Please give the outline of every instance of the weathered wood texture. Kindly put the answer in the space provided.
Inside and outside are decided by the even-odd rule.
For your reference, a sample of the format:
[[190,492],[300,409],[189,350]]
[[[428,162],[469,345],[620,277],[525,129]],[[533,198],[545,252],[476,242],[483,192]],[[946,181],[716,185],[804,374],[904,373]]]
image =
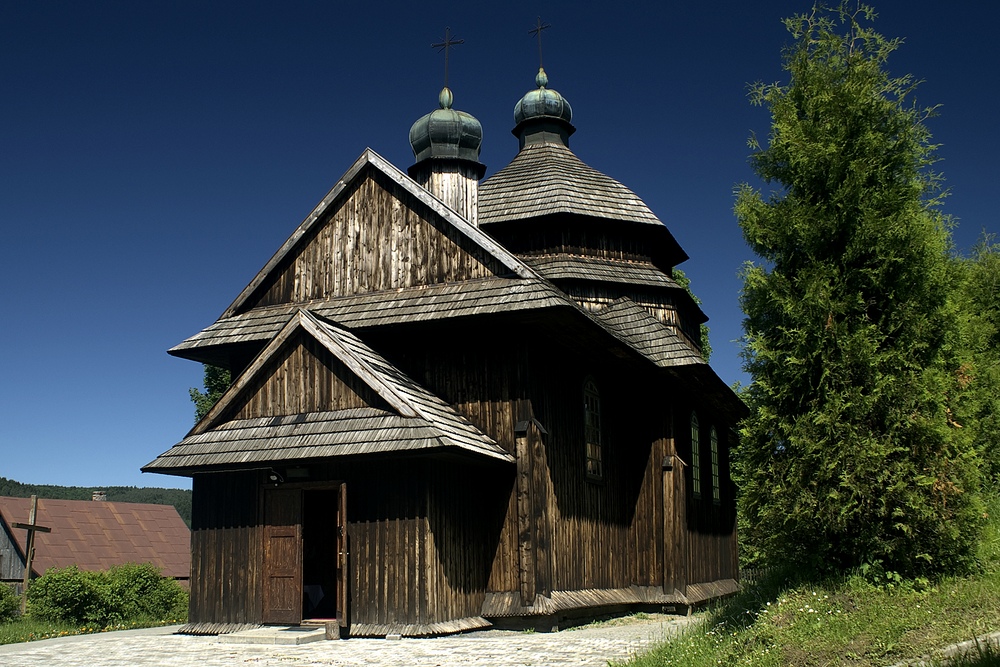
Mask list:
[[245,390],[245,402],[222,420],[255,418],[371,407],[386,409],[388,405],[375,392],[352,373],[315,339],[299,332],[279,354],[271,360],[255,382]]
[[187,437],[143,469],[159,471],[185,471],[207,466],[244,465],[407,450],[455,448],[513,463],[513,457],[438,397],[431,394],[350,332],[323,323],[302,310],[298,312]]
[[[693,585],[736,578],[734,494],[728,476],[728,426],[699,404],[701,424],[706,431],[714,423],[720,435],[721,496],[718,505],[712,501],[708,438],[703,443],[703,499],[690,499],[690,436],[688,428],[673,429],[673,423],[687,425],[694,397],[652,367],[597,353],[587,356],[540,330],[540,338],[549,344],[511,348],[507,331],[470,328],[448,338],[428,329],[395,364],[463,413],[474,426],[492,435],[505,451],[518,454],[518,466],[421,457],[370,461],[328,459],[323,463],[306,462],[311,480],[346,481],[352,493],[348,508],[350,621],[371,628],[432,624],[480,616],[489,593],[494,608],[533,615],[581,600],[621,598],[601,591],[619,591],[635,587],[682,595]],[[212,538],[198,528],[196,524],[194,568],[218,578],[207,541],[229,553],[260,587],[260,528],[219,529]],[[597,481],[587,479],[582,387],[586,375],[608,390],[601,393],[603,478]],[[232,586],[222,581],[209,585],[201,581],[192,596],[193,621],[260,622],[259,614],[232,614],[214,599],[235,600]],[[197,495],[228,507],[237,493],[221,492]],[[259,594],[244,593],[245,602],[260,608]],[[206,606],[224,616],[197,615]],[[312,364],[324,361],[315,355],[301,358]],[[247,526],[260,526],[256,512]],[[503,602],[508,592],[518,599]]]
[[659,320],[653,317],[648,310],[626,298],[621,298],[597,312],[595,316],[605,327],[627,341],[633,349],[640,352],[656,364],[663,367],[702,364],[706,363],[697,346],[689,338],[677,334],[676,329],[665,325]]
[[449,161],[429,160],[416,165],[410,169],[410,176],[431,193],[471,223],[477,226],[478,216],[478,204],[479,168],[475,165]]
[[[728,478],[728,459],[721,460],[723,491],[719,504],[712,501],[707,466],[703,466],[704,488],[710,491],[697,500],[690,498],[689,483],[674,488],[686,470],[678,465],[664,478],[662,461],[671,454],[672,435],[666,423],[658,427],[648,419],[664,409],[683,414],[687,411],[682,402],[657,404],[625,391],[602,400],[602,419],[605,423],[604,479],[599,483],[589,482],[583,472],[585,463],[581,408],[569,401],[560,405],[536,401],[539,417],[551,433],[545,440],[544,461],[549,473],[533,491],[547,495],[546,515],[550,523],[552,590],[611,589],[629,586],[662,586],[667,594],[676,588],[683,594],[689,584],[736,578],[735,503]],[[551,375],[567,383],[561,395],[571,395],[584,379],[569,369]],[[605,377],[607,386],[624,386]],[[723,457],[727,446],[720,442]],[[707,450],[702,460],[709,461]],[[546,395],[559,396],[554,390]]]
[[262,623],[262,573],[263,537],[260,518],[259,472],[236,472],[234,473],[195,475],[193,483],[192,532],[192,569],[189,614],[189,623]]
[[[649,234],[653,231],[634,228],[624,225],[591,220],[584,221],[566,216],[558,215],[532,225],[530,229],[526,229],[518,223],[507,223],[485,227],[485,231],[499,238],[504,245],[526,262],[543,270],[551,266],[548,261],[554,256],[574,257],[611,262],[633,262],[642,265],[649,263],[666,275],[670,270],[654,252],[658,245],[650,243]],[[652,275],[648,271],[643,271],[639,274],[647,284]]]
[[479,616],[501,517],[495,501],[468,502],[475,495],[487,496],[503,475],[503,467],[458,465],[450,460],[385,461],[377,468],[352,463],[312,469],[316,475],[346,479],[351,494],[348,505],[349,593],[350,627],[360,624],[369,626],[428,625]]
[[[309,484],[283,486],[269,495],[346,479],[351,492],[347,508],[349,625],[375,626],[428,625],[479,616],[502,518],[502,501],[471,503],[467,500],[478,492],[495,499],[494,487],[506,476],[494,467],[460,465],[447,461],[386,461],[378,468],[351,463],[309,467]],[[196,476],[200,499],[195,506],[194,563],[196,578],[191,591],[191,623],[244,623],[297,622],[292,605],[299,604],[283,581],[269,581],[277,587],[270,592],[268,579],[295,577],[295,573],[267,571],[264,550],[268,541],[279,540],[290,555],[298,548],[290,540],[301,527],[289,503],[274,504],[268,512],[262,501],[261,475],[254,473],[221,473]],[[238,508],[244,513],[242,525],[230,526],[220,516]],[[289,615],[262,615],[265,608],[293,612]],[[509,476],[499,484],[511,484]]]
[[264,539],[263,552],[263,621],[268,624],[283,623],[297,623],[301,620],[303,591],[303,551],[302,538],[303,522],[301,490],[296,488],[267,488],[264,492],[263,527]]
[[[543,445],[536,450],[534,464],[546,472],[536,475],[536,493],[551,536],[551,590],[607,589],[655,583],[658,575],[655,567],[639,572],[638,561],[650,559],[647,551],[653,548],[654,536],[644,524],[647,517],[637,506],[646,462],[652,441],[648,430],[623,408],[642,396],[634,395],[620,383],[610,383],[606,370],[597,364],[583,369],[551,350],[546,365],[541,357],[536,363],[547,372],[534,374],[533,412],[548,432]],[[593,377],[601,394],[601,406],[603,477],[596,481],[587,478],[582,387],[586,376]],[[634,537],[633,523],[636,531],[648,533],[640,545]]]
[[[701,493],[698,499],[690,492],[693,469],[691,465],[691,439],[690,428],[680,428],[681,423],[688,426],[693,405],[680,403],[675,410],[675,419],[678,426],[678,448],[685,458],[684,483],[688,490],[678,501],[686,506],[677,508],[677,515],[686,518],[686,532],[682,557],[686,559],[687,585],[723,579],[738,579],[735,490],[730,475],[730,444],[728,440],[729,425],[719,421],[717,417],[698,406],[701,441]],[[712,497],[711,455],[708,434],[713,424],[717,430],[719,439],[720,499],[717,503]]]
[[694,349],[698,349],[700,339],[699,326],[708,319],[695,301],[672,277],[671,261],[678,258],[660,253],[653,249],[664,247],[662,243],[651,242],[649,237],[653,230],[641,226],[639,235],[619,224],[566,219],[564,215],[527,230],[519,230],[511,223],[490,226],[489,230],[544,277],[554,282],[569,296],[586,309],[596,312],[624,297],[640,305],[668,327],[685,337]]
[[[559,591],[618,589],[633,586],[661,587],[665,594],[684,594],[686,585],[735,577],[734,499],[728,473],[727,443],[720,440],[720,469],[723,486],[720,502],[694,503],[688,499],[684,459],[690,460],[690,443],[681,442],[681,459],[672,427],[673,416],[689,414],[692,396],[649,368],[626,364],[610,356],[593,355],[582,367],[578,350],[539,346],[516,352],[504,346],[501,332],[464,344],[449,341],[446,349],[437,349],[427,340],[424,356],[407,355],[412,371],[486,433],[492,433],[501,445],[518,456],[515,482],[507,498],[487,589],[494,598],[505,591],[518,595],[507,607],[531,614],[532,599]],[[586,479],[582,385],[587,374],[596,376],[599,386],[615,387],[603,396],[604,478],[598,482]],[[548,433],[526,428],[518,434],[516,426],[532,416]],[[706,465],[705,489],[712,489]],[[727,427],[719,420],[717,427],[721,433]],[[674,470],[662,470],[666,461]],[[711,461],[707,448],[703,460]]]
[[369,170],[366,177],[358,179],[351,191],[323,224],[316,225],[269,279],[258,288],[248,308],[292,302],[296,303],[371,292],[510,274],[510,270],[478,246],[377,170]]
[[[388,292],[368,293],[308,304],[311,312],[351,328],[385,327],[402,324],[519,311],[526,311],[570,305],[570,301],[550,283],[537,279],[490,278],[461,283],[414,287]],[[255,353],[278,332],[300,305],[296,304],[281,304],[221,318],[215,323],[171,349],[169,353],[199,361],[221,363],[229,358],[229,352],[217,352],[218,348],[229,350],[238,345],[252,344]],[[242,355],[235,368],[243,368],[251,356]]]
[[549,280],[558,281],[575,280],[579,281],[620,283],[682,289],[673,278],[646,258],[626,259],[578,255],[557,252],[551,254],[522,256],[526,263]]
[[512,162],[482,183],[480,191],[480,220],[482,224],[510,221],[519,221],[558,212],[662,226],[659,220],[639,197],[624,185],[587,165],[571,152],[567,146],[553,142],[528,145],[521,149]]
[[25,567],[23,556],[17,546],[15,539],[4,522],[0,522],[0,581],[11,582],[19,582],[23,579]]
[[573,284],[564,286],[564,291],[586,309],[598,313],[624,297],[642,307],[668,328],[675,335],[682,336],[692,349],[698,350],[700,338],[699,324],[702,320],[689,311],[686,303],[677,303],[679,294],[638,288],[627,288],[620,286],[590,285]]

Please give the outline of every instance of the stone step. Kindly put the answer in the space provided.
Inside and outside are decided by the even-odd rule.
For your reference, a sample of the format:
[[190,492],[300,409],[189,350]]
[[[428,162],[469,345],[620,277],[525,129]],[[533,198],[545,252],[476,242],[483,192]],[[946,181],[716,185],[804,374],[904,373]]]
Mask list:
[[263,628],[221,635],[217,638],[220,643],[243,644],[292,645],[300,645],[325,639],[326,632],[324,627],[292,626],[271,626]]

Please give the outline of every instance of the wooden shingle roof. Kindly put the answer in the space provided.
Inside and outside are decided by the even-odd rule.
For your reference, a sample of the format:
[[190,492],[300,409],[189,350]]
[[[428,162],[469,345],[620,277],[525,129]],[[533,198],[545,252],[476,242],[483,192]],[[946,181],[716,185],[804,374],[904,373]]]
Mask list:
[[660,367],[668,367],[698,365],[708,365],[703,357],[680,335],[657,319],[644,308],[627,298],[621,298],[593,314],[595,319],[608,330],[627,343],[634,349]]
[[230,421],[204,433],[190,435],[146,466],[142,471],[172,474],[184,474],[199,469],[260,467],[275,464],[335,457],[436,449],[443,448],[442,433],[423,419],[404,417],[374,408],[355,408],[339,411]]
[[[526,279],[490,278],[463,282],[411,288],[396,291],[368,293],[307,304],[309,310],[319,316],[348,328],[354,329],[495,313],[574,305],[565,295],[550,283],[540,278]],[[270,340],[302,305],[287,304],[278,306],[264,307],[222,318],[207,328],[170,349],[169,354],[206,362],[198,352],[199,348],[227,344]]]
[[564,213],[662,226],[661,222],[638,196],[621,183],[585,164],[566,146],[556,142],[526,144],[509,164],[481,184],[479,190],[479,225],[486,225],[560,213]]
[[608,258],[588,257],[564,253],[536,257],[528,256],[523,259],[543,277],[549,280],[563,280],[570,279],[644,285],[682,289],[673,279],[651,262],[631,261]]
[[[36,524],[50,528],[50,533],[36,532],[32,571],[40,575],[50,568],[61,568],[76,564],[81,570],[98,571],[126,563],[153,563],[165,576],[186,580],[190,575],[190,531],[173,506],[167,505],[51,499],[40,498],[37,505]],[[23,561],[27,530],[9,528],[14,522],[27,523],[32,502],[29,498],[0,497],[0,517],[14,539]]]
[[622,298],[602,309],[588,315],[601,325],[603,329],[628,345],[642,356],[682,381],[686,391],[703,397],[735,423],[749,415],[748,407],[737,395],[715,372],[699,353],[680,335],[657,319],[639,305],[627,298]]
[[[144,467],[144,471],[183,475],[197,469],[224,467],[259,467],[273,463],[343,456],[418,450],[457,450],[509,462],[514,459],[494,441],[476,428],[441,399],[417,384],[350,332],[322,321],[308,311],[298,310],[211,410],[182,441]],[[223,417],[267,364],[298,331],[304,331],[316,340],[384,401],[388,408],[375,406],[293,415],[223,421]]]

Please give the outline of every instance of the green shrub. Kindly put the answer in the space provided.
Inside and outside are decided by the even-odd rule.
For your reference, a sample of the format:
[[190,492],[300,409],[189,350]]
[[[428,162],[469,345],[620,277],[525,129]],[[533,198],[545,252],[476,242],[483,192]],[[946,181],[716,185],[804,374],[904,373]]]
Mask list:
[[14,619],[17,615],[19,610],[20,602],[18,597],[11,588],[6,585],[0,584],[0,623],[5,623]]
[[128,563],[111,568],[106,574],[108,584],[106,590],[105,606],[112,622],[120,622],[128,620],[157,620],[177,615],[179,610],[186,609],[187,601],[187,594],[176,581],[162,577],[160,571],[151,564],[140,564]]
[[129,564],[114,567],[105,572],[84,572],[73,566],[67,568],[50,570],[30,584],[28,594],[30,615],[35,618],[101,627],[131,621],[153,621],[182,617],[186,614],[187,594],[176,581],[162,577],[158,569],[149,564]]
[[30,583],[28,590],[29,613],[34,617],[52,621],[61,621],[78,624],[99,624],[104,620],[103,601],[105,596],[102,590],[104,582],[100,573],[81,571],[75,565],[60,569],[54,568]]

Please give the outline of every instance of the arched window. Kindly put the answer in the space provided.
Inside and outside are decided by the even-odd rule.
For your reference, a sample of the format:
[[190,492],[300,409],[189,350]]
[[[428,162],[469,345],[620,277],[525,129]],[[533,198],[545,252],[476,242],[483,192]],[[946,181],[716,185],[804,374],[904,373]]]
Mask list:
[[700,434],[698,418],[696,413],[692,410],[691,417],[691,460],[692,482],[692,493],[694,498],[700,498],[701,494],[700,446]]
[[717,432],[715,426],[712,426],[710,430],[711,461],[712,487],[713,501],[717,503],[721,502],[720,479],[718,440]]
[[590,378],[586,378],[583,388],[584,402],[584,430],[586,446],[586,474],[588,478],[600,480],[603,476],[601,427],[601,409],[599,393],[595,382]]

